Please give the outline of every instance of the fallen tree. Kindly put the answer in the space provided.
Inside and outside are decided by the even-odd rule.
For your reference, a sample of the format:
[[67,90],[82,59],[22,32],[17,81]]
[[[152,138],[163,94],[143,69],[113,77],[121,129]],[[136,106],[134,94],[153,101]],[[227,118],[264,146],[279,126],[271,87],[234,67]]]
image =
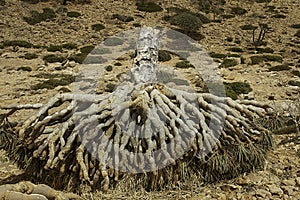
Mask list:
[[[99,189],[106,190],[110,187],[133,180],[127,187],[137,188],[144,187],[150,190],[159,189],[179,182],[183,183],[195,175],[200,182],[209,182],[236,177],[242,173],[263,167],[266,155],[272,144],[272,139],[269,131],[255,123],[256,118],[265,117],[269,110],[268,105],[254,101],[235,101],[230,98],[207,93],[193,93],[172,88],[160,83],[156,82],[156,66],[158,54],[158,31],[150,28],[143,28],[141,32],[132,69],[132,81],[120,84],[113,93],[96,95],[86,94],[59,94],[48,101],[45,105],[35,104],[2,107],[9,111],[1,116],[0,122],[1,132],[0,145],[7,150],[11,158],[31,177],[33,182],[42,182],[58,189],[79,190],[80,183],[88,185],[93,189]],[[8,119],[15,111],[24,109],[38,109],[37,113],[29,118],[24,123],[12,124]]]

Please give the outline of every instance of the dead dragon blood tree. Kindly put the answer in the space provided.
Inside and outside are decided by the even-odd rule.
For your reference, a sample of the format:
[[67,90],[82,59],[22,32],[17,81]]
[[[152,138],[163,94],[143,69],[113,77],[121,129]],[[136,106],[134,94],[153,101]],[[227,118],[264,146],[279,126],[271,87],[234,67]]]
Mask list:
[[[159,31],[151,28],[142,28],[140,34],[136,54],[131,71],[132,81],[121,84],[112,93],[95,95],[87,94],[73,94],[65,93],[56,95],[44,105],[35,105],[31,104],[5,107],[10,111],[1,117],[1,145],[35,182],[42,182],[58,189],[76,189],[81,184],[85,184],[97,189],[106,190],[110,187],[120,186],[120,184],[129,185],[135,188],[160,189],[173,184],[184,183],[196,177],[199,182],[208,182],[235,177],[240,174],[263,166],[266,153],[272,143],[269,132],[254,122],[256,118],[263,117],[267,114],[268,106],[255,101],[235,101],[230,98],[207,93],[193,93],[169,87],[156,81],[156,66],[158,58],[158,45]],[[25,121],[14,126],[8,121],[8,117],[16,110],[39,108],[38,112]]]

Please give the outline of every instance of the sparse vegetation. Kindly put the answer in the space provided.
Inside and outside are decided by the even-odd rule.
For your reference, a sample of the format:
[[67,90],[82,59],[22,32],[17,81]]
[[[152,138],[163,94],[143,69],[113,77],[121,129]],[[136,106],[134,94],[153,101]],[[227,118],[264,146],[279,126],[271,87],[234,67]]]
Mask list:
[[34,25],[43,21],[50,20],[56,18],[56,16],[55,11],[50,8],[43,8],[43,12],[41,13],[40,13],[37,11],[31,11],[31,16],[29,17],[23,17],[23,18],[28,24],[33,25]]
[[117,14],[113,14],[112,17],[112,18],[117,19],[123,22],[129,22],[134,21],[134,18],[131,16]]
[[296,86],[300,87],[300,81],[291,80],[287,83],[292,86]]
[[243,25],[239,27],[243,30],[253,30],[257,28],[257,26],[254,26],[250,24],[245,24],[247,25]]
[[300,71],[296,70],[293,70],[291,73],[296,76],[300,77]]
[[112,71],[113,69],[114,68],[110,65],[109,65],[105,67],[106,71]]
[[173,25],[175,25],[181,28],[184,32],[189,33],[187,32],[197,31],[202,25],[202,21],[196,16],[190,13],[181,13],[176,15],[175,15],[170,18],[169,22]]
[[228,55],[224,54],[218,53],[213,52],[209,54],[212,58],[217,58],[222,59],[226,57]]
[[264,48],[256,48],[257,53],[274,53],[274,50],[272,48],[268,47]]
[[3,42],[3,46],[5,47],[10,46],[16,46],[20,47],[29,48],[33,47],[33,44],[30,43],[26,41],[20,40],[7,40]]
[[58,45],[50,45],[47,49],[48,52],[51,52],[62,51],[62,46]]
[[163,62],[165,62],[171,60],[171,55],[169,54],[172,54],[168,51],[164,50],[159,50],[158,53],[158,61]]
[[115,89],[117,85],[112,83],[108,83],[105,88],[105,92],[113,92]]
[[105,26],[103,24],[99,23],[95,24],[94,24],[91,26],[92,30],[97,31],[99,31],[105,29]]
[[43,60],[49,63],[59,62],[63,62],[65,59],[65,58],[54,54],[50,54],[45,56],[44,55]]
[[267,24],[260,23],[259,26],[260,29],[259,34],[257,38],[255,38],[255,35],[257,28],[253,29],[252,36],[253,45],[254,45],[256,49],[257,47],[262,45],[266,45],[266,42],[263,41],[267,32],[268,32],[269,28]]
[[77,54],[70,56],[69,60],[72,61],[74,61],[80,64],[82,64],[85,59],[87,56],[87,54],[85,53],[77,53]]
[[81,16],[82,15],[78,12],[74,11],[69,11],[68,13],[67,11],[67,16],[72,18],[76,18]]
[[227,67],[232,67],[238,65],[238,64],[237,60],[233,59],[231,59],[227,58],[229,59],[224,59],[224,60],[220,66],[220,67],[229,68]]
[[154,2],[144,1],[140,1],[136,3],[137,8],[139,11],[150,12],[159,12],[163,10],[163,8]]
[[284,65],[277,65],[270,68],[269,67],[269,71],[280,71],[289,70],[292,68],[290,67],[286,64],[282,64]]
[[231,83],[226,82],[224,83],[225,87],[226,94],[229,98],[230,97],[235,100],[238,99],[238,95],[242,94],[246,94],[252,91],[252,89],[249,83],[243,82],[229,82]]
[[177,62],[175,66],[178,68],[195,68],[189,61],[185,60],[183,61]]
[[278,13],[276,14],[270,17],[273,17],[271,18],[285,19],[286,17],[286,15]]
[[31,72],[32,70],[32,68],[28,66],[20,66],[22,67],[18,67],[17,70],[18,71],[24,71]]
[[237,6],[238,7],[232,7],[231,10],[231,14],[238,15],[243,15],[247,13],[247,10],[241,7]]
[[253,64],[258,64],[262,62],[271,61],[282,62],[283,58],[279,55],[254,55],[256,56],[252,56],[250,57],[252,65]]
[[84,54],[88,54],[95,49],[95,46],[93,45],[88,45],[80,48],[80,52]]
[[291,27],[292,28],[296,29],[300,29],[300,24],[292,24]]
[[38,58],[38,55],[34,53],[27,53],[25,54],[23,55],[25,56],[20,56],[23,58],[29,60]]
[[233,52],[244,52],[244,50],[242,48],[238,47],[230,47],[232,48],[228,48],[227,50]]
[[300,30],[298,30],[295,34],[294,36],[299,37],[300,39]]
[[58,86],[64,86],[69,84],[75,81],[75,77],[74,75],[64,74],[53,74],[51,75],[43,74],[39,76],[37,76],[45,79],[47,80],[41,80],[39,84],[38,82],[35,86],[34,84],[31,88],[34,90],[47,88],[45,89],[53,89]]

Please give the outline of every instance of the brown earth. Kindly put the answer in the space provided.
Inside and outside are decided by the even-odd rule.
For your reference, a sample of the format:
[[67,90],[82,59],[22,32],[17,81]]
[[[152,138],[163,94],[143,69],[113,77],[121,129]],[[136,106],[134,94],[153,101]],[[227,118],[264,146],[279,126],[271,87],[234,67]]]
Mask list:
[[[196,5],[188,1],[179,0],[169,1],[159,1],[164,9],[162,12],[147,13],[136,10],[135,1],[118,0],[114,1],[101,1],[93,0],[91,4],[80,5],[68,3],[67,10],[81,12],[81,17],[75,18],[58,15],[55,19],[42,22],[31,26],[23,20],[23,16],[30,16],[30,10],[36,10],[40,11],[47,6],[56,11],[61,5],[55,1],[30,4],[15,0],[6,0],[5,6],[0,6],[0,47],[2,42],[12,40],[25,40],[41,48],[31,48],[15,47],[11,46],[0,48],[0,106],[15,104],[36,103],[44,103],[57,92],[72,91],[74,83],[66,86],[58,86],[53,89],[35,89],[31,88],[44,79],[38,76],[42,74],[75,75],[80,69],[80,65],[72,61],[64,65],[60,63],[47,63],[42,59],[44,55],[55,54],[67,57],[79,52],[79,48],[88,45],[97,45],[108,37],[123,31],[133,28],[138,24],[142,26],[159,26],[171,28],[177,28],[162,20],[163,16],[172,14],[165,10],[169,7],[180,7],[199,12]],[[213,22],[203,25],[199,32],[206,37],[198,42],[209,52],[222,53],[230,53],[226,49],[230,47],[241,47],[245,52],[238,53],[245,59],[245,63],[232,67],[219,69],[225,82],[239,81],[249,83],[254,90],[249,94],[239,98],[251,98],[272,104],[279,110],[285,108],[285,115],[292,111],[287,107],[299,98],[299,86],[290,86],[289,81],[300,81],[299,76],[293,75],[292,71],[299,70],[300,54],[300,38],[295,36],[297,29],[290,27],[294,24],[299,24],[300,14],[300,2],[296,0],[274,0],[269,3],[259,3],[245,0],[241,1],[227,0],[224,6],[225,13],[229,13],[231,7],[239,6],[247,10],[246,14],[238,15],[230,19],[223,19],[217,16],[222,22]],[[96,192],[82,195],[88,199],[223,199],[300,199],[300,145],[292,142],[284,145],[277,145],[270,153],[264,170],[242,175],[234,180],[224,181],[211,185],[192,185],[187,188],[183,188],[180,184],[169,190],[157,192],[133,191],[123,192],[116,190],[111,190],[106,193]],[[282,56],[283,62],[263,62],[252,66],[249,57],[257,53],[252,50],[252,31],[241,30],[240,26],[247,24],[257,25],[264,22],[271,28],[264,39],[269,47],[275,50],[273,54]],[[121,62],[121,66],[113,66],[113,71],[107,71],[100,79],[99,93],[104,91],[107,84],[118,82],[116,75],[128,71],[131,63],[129,55],[125,55],[112,63]],[[7,180],[10,176],[23,173],[6,158],[5,152],[1,152],[0,161],[0,180]],[[197,71],[190,69],[177,69],[173,66],[178,60],[174,59],[162,65],[168,65],[168,69],[180,74],[191,83],[195,82]],[[71,50],[64,49],[56,52],[49,52],[41,46],[59,45],[65,43],[75,43],[78,48]],[[126,23],[112,18],[112,15],[117,13],[134,17],[134,21]],[[269,71],[269,67],[286,63],[291,69],[282,71]],[[25,112],[18,112],[13,116],[14,120],[23,120],[35,111]],[[285,18],[273,18],[275,12],[266,12],[268,6],[275,6],[277,13],[284,14]],[[27,53],[37,53],[38,58],[28,60],[19,57]],[[288,135],[273,135],[277,144],[283,139],[296,135],[292,133]],[[101,23],[105,25],[105,29],[98,31],[91,30],[91,25]],[[23,67],[30,67],[30,71],[26,71]],[[229,42],[227,37],[232,37],[233,41]],[[212,19],[212,14],[205,15]],[[216,61],[222,62],[222,58]]]

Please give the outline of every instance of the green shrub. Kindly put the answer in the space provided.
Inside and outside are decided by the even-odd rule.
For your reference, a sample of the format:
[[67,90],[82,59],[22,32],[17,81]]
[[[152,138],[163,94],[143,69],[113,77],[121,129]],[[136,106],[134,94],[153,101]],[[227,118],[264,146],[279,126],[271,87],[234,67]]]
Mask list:
[[255,2],[260,3],[269,3],[273,0],[255,0]]
[[297,81],[291,80],[287,83],[292,86],[296,86],[300,87],[300,81]]
[[293,24],[292,23],[291,28],[300,29],[300,24]]
[[10,41],[4,41],[3,44],[4,47],[9,46],[17,46],[26,48],[30,48],[33,47],[33,44],[30,43],[26,41],[20,40],[12,40]]
[[269,61],[273,61],[282,62],[283,58],[279,55],[254,55],[256,56],[252,56],[250,57],[252,65],[253,64],[258,64],[262,62]]
[[222,14],[224,15],[219,15],[224,19],[230,19],[235,17],[235,15],[229,14]]
[[285,64],[282,65],[280,65],[274,66],[270,68],[269,67],[269,71],[280,71],[289,70],[292,68]]
[[274,50],[272,48],[268,47],[264,48],[256,48],[257,52],[260,53],[274,53]]
[[239,27],[243,30],[253,30],[257,28],[257,26],[254,26],[250,24],[245,24],[247,25],[243,25]]
[[117,85],[112,83],[108,83],[106,86],[105,91],[108,92],[113,92],[115,89]]
[[77,49],[77,45],[73,43],[66,43],[61,45],[62,47],[62,48],[70,50],[73,49]]
[[114,66],[122,66],[122,63],[118,62],[114,63]]
[[227,55],[226,54],[216,53],[213,52],[209,54],[212,58],[218,58],[222,59],[226,57]]
[[23,17],[23,18],[28,24],[33,25],[34,25],[43,21],[44,21],[56,18],[56,15],[54,11],[50,8],[43,8],[43,12],[41,13],[40,13],[36,11],[31,11],[31,17]]
[[242,48],[236,47],[230,47],[232,48],[228,48],[227,50],[233,52],[244,52]]
[[17,70],[18,71],[26,71],[31,72],[32,70],[32,68],[28,66],[20,66],[22,67],[18,67]]
[[163,62],[165,62],[171,60],[171,55],[169,54],[172,54],[168,51],[164,50],[159,50],[158,53],[158,61]]
[[50,45],[47,49],[48,52],[51,52],[62,51],[62,46],[58,45]]
[[178,62],[174,65],[178,68],[195,68],[189,61],[185,60],[183,61]]
[[113,13],[112,18],[117,19],[123,22],[129,22],[134,21],[134,18],[131,16],[122,15],[118,14],[114,14]]
[[233,57],[238,58],[242,56],[239,54],[227,54],[227,57]]
[[23,58],[29,60],[38,58],[38,55],[34,53],[26,53],[24,56],[20,56]]
[[69,11],[68,13],[67,11],[67,16],[72,18],[76,18],[81,16],[82,15],[78,12],[74,11]]
[[232,7],[231,10],[231,14],[239,15],[243,15],[243,14],[247,13],[247,9],[246,11],[245,9],[238,6],[239,7]]
[[97,31],[99,31],[105,29],[105,26],[103,24],[99,23],[95,24],[94,24],[91,26],[92,30]]
[[159,12],[163,10],[163,8],[157,4],[153,2],[149,2],[141,1],[136,3],[137,8],[139,11],[150,12]]
[[275,18],[285,19],[287,17],[283,14],[278,14],[280,13],[276,14],[270,17]]
[[300,71],[296,70],[293,70],[291,73],[296,76],[300,77]]
[[184,31],[188,33],[189,32],[195,31],[199,29],[202,25],[202,21],[196,16],[190,13],[182,13],[175,15],[170,18],[169,22],[173,25],[175,25],[179,27]]
[[109,65],[105,67],[106,71],[112,71],[113,69],[114,68],[110,65]]
[[92,50],[96,47],[93,45],[86,45],[88,46],[81,47],[80,50],[81,53],[88,54],[92,51],[94,51]]
[[40,81],[41,82],[31,87],[34,90],[47,88],[45,89],[53,89],[58,86],[64,86],[69,84],[73,82],[74,82],[76,77],[73,75],[64,74],[60,75],[56,74],[53,76],[49,76],[51,77],[46,80]]
[[241,82],[233,82],[229,83],[227,82],[224,83],[226,94],[229,98],[230,97],[235,100],[239,97],[237,96],[241,94],[246,94],[252,91],[252,89],[249,83]]
[[63,57],[52,54],[50,54],[45,56],[44,55],[43,60],[49,63],[60,62],[62,62],[66,59]]
[[123,44],[123,40],[119,38],[113,37],[115,38],[107,38],[104,42],[105,45],[108,46],[115,46],[122,45]]
[[40,2],[40,0],[21,0],[21,1],[32,4],[36,4]]
[[300,37],[300,30],[298,30],[295,34],[294,36],[299,37]]
[[232,67],[238,65],[238,62],[234,59],[224,59],[224,60],[220,66],[220,67],[229,68],[227,67]]
[[232,42],[233,40],[233,38],[231,37],[227,37],[225,40],[229,42]]

